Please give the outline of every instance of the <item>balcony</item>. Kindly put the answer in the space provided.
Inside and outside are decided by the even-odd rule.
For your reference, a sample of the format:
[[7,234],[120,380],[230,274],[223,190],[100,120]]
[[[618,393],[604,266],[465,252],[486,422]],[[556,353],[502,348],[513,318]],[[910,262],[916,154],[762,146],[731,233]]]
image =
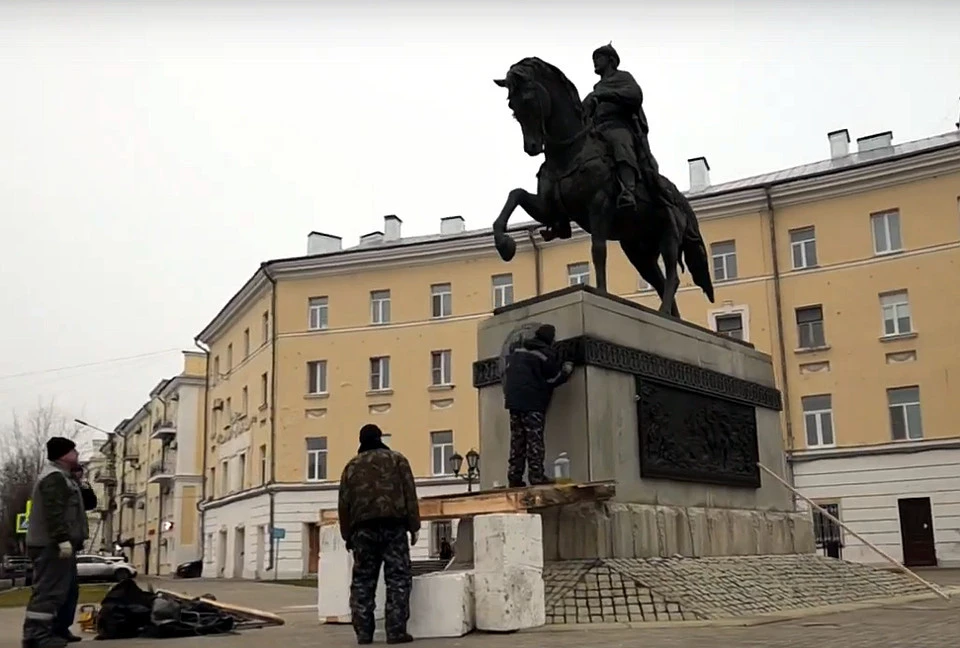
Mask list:
[[93,477],[95,482],[107,485],[116,485],[117,481],[116,471],[113,466],[105,466],[95,471]]
[[125,462],[132,463],[139,463],[139,450],[134,447],[131,448],[125,448],[123,458]]
[[162,460],[152,463],[149,469],[148,483],[162,483],[170,481],[175,477],[176,471],[176,454],[169,454]]
[[139,494],[134,487],[130,485],[127,485],[122,488],[120,495],[121,500],[127,502],[131,502],[137,498]]
[[155,440],[170,441],[174,439],[176,435],[176,427],[174,423],[170,421],[159,420],[154,423],[151,438]]

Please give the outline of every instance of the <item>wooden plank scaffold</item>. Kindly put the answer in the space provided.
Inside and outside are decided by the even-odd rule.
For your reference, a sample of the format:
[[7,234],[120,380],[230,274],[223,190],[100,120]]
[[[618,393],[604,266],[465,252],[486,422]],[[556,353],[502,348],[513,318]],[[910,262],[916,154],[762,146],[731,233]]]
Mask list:
[[[616,484],[612,481],[553,484],[514,488],[495,489],[473,493],[461,493],[423,497],[419,499],[420,516],[422,521],[455,519],[493,513],[523,513],[549,507],[590,501],[597,502],[611,499],[616,493]],[[338,523],[338,513],[336,509],[322,509],[318,518],[321,525]]]

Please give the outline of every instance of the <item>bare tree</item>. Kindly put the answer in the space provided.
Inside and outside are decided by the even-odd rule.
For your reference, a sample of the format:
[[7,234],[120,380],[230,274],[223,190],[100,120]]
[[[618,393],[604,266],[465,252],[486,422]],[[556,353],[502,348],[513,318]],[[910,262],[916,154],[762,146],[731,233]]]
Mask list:
[[52,399],[46,403],[41,402],[23,418],[14,411],[10,424],[0,431],[0,553],[9,553],[17,548],[21,540],[16,533],[16,516],[24,511],[34,484],[47,459],[45,446],[48,439],[54,436],[60,436],[76,439],[81,429],[60,411]]

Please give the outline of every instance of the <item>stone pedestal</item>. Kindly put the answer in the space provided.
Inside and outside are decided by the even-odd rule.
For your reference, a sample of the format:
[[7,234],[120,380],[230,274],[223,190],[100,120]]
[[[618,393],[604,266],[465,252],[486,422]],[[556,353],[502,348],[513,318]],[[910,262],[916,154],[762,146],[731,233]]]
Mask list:
[[[326,623],[348,623],[352,620],[349,601],[353,564],[352,554],[347,550],[340,533],[339,524],[322,525],[320,531],[320,552],[318,564],[318,616],[320,621]],[[380,620],[384,619],[386,592],[382,568],[378,580],[375,598],[376,602],[375,618]]]
[[738,555],[814,551],[810,517],[796,513],[790,493],[756,466],[758,461],[782,477],[786,472],[780,421],[781,402],[770,357],[745,344],[580,285],[499,309],[478,327],[478,361],[474,367],[474,383],[479,391],[480,445],[483,489],[505,484],[509,446],[509,414],[504,408],[500,376],[503,345],[523,328],[531,332],[539,324],[553,324],[564,356],[577,366],[569,381],[557,390],[546,416],[546,472],[561,452],[567,452],[573,481],[616,481],[617,495],[612,503],[543,511],[544,559],[565,558]]

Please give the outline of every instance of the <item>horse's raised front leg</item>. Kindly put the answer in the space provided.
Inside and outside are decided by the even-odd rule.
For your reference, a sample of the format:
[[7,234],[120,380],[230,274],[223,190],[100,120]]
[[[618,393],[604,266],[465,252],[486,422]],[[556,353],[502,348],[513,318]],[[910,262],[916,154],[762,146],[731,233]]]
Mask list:
[[544,225],[549,225],[543,202],[539,197],[521,188],[517,188],[510,191],[506,201],[499,215],[493,225],[494,240],[497,251],[504,261],[511,261],[516,252],[516,244],[512,237],[507,233],[507,226],[513,213],[519,205],[530,217]]

